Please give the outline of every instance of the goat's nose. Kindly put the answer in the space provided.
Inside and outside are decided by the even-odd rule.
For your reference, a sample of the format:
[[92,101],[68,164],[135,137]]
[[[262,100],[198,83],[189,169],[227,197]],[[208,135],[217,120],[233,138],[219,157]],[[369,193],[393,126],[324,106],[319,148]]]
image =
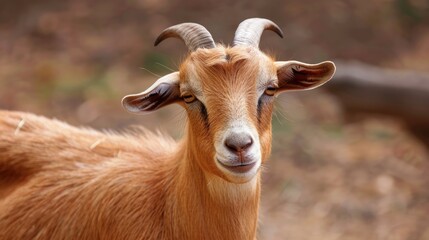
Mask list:
[[250,147],[253,143],[253,140],[251,136],[246,134],[235,134],[237,135],[233,135],[226,138],[225,142],[225,146],[231,151],[235,153],[243,152],[244,151]]

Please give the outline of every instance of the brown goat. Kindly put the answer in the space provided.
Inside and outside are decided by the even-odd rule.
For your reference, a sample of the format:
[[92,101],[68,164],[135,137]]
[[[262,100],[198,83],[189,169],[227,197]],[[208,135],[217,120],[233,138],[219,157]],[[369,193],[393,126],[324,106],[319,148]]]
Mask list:
[[20,112],[0,111],[0,239],[241,239],[256,239],[260,192],[260,168],[266,161],[271,151],[271,118],[275,96],[280,92],[315,88],[328,81],[336,71],[332,61],[311,65],[294,61],[276,62],[258,49],[260,35],[266,29],[282,34],[278,26],[266,19],[248,19],[240,24],[235,36],[233,46],[215,45],[209,32],[201,25],[190,23],[180,24],[167,29],[157,39],[156,44],[169,37],[181,38],[191,51],[178,71],[161,78],[143,93],[126,96],[123,100],[123,105],[129,112],[142,113],[152,111],[171,103],[177,103],[185,109],[188,119],[184,138],[177,143],[168,137],[142,130],[140,134],[107,134],[92,130],[75,128],[59,121]]

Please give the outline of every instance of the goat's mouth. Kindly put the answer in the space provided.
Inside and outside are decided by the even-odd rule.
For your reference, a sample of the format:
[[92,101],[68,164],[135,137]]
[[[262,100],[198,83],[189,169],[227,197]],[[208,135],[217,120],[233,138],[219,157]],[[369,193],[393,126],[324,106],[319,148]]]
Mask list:
[[241,174],[246,173],[253,169],[257,163],[257,161],[255,161],[247,163],[228,164],[223,163],[223,162],[218,159],[217,158],[218,163],[224,168],[234,173]]

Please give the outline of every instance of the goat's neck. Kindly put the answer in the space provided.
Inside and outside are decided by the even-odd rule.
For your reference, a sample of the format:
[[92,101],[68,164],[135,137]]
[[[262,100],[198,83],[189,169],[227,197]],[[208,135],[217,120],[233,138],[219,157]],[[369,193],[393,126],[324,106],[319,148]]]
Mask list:
[[173,201],[176,206],[171,206],[173,211],[173,219],[181,219],[172,223],[176,228],[175,232],[182,231],[181,234],[186,239],[254,239],[256,232],[260,191],[260,175],[255,176],[254,180],[243,184],[234,184],[226,181],[219,177],[205,173],[199,165],[196,158],[199,155],[191,149],[197,149],[192,135],[188,134],[187,138],[182,146],[181,157],[178,162],[177,169],[177,178],[173,184],[175,185],[175,192]]

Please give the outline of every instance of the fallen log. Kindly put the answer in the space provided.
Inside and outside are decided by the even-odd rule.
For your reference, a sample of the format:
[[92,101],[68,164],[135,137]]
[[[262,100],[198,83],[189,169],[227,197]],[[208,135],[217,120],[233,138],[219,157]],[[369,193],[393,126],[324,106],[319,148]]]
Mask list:
[[347,112],[355,113],[360,112],[383,114],[390,115],[401,119],[413,129],[422,129],[429,132],[429,73],[425,73],[409,71],[386,69],[356,62],[340,62],[336,61],[337,71],[332,81],[326,86],[329,91],[338,97]]
[[393,116],[403,121],[410,130],[413,133],[429,146],[429,73],[388,69],[373,66],[357,62],[346,62],[336,61],[337,71],[333,80],[328,83],[326,89],[338,97],[346,113],[346,117],[353,117],[359,114],[364,113]]

